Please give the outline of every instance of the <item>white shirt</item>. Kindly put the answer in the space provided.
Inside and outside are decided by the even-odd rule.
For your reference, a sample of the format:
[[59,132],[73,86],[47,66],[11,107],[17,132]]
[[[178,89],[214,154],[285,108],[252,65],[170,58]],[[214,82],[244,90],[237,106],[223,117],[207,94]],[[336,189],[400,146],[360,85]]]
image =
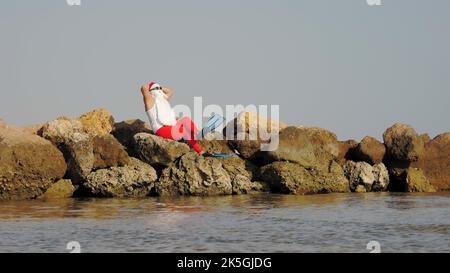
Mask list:
[[155,90],[151,92],[151,94],[154,100],[154,106],[149,110],[146,113],[149,119],[150,125],[155,134],[161,127],[166,126],[174,126],[177,122],[175,114],[170,104],[167,99],[168,99],[166,94],[160,90]]

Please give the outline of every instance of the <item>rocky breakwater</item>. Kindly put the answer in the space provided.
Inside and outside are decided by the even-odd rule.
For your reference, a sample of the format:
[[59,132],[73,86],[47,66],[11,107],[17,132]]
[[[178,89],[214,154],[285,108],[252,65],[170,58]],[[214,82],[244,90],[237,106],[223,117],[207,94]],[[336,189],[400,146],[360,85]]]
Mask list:
[[412,126],[396,123],[383,134],[383,142],[368,136],[359,141],[338,141],[335,134],[325,129],[314,127],[289,126],[281,122],[263,118],[254,113],[243,112],[226,125],[223,132],[210,134],[199,142],[206,152],[235,154],[230,158],[210,158],[197,155],[186,143],[161,138],[152,134],[148,124],[140,120],[115,122],[111,113],[103,109],[98,109],[76,118],[61,117],[40,126],[17,128],[0,121],[0,199],[64,198],[76,196],[109,197],[183,196],[202,196],[244,194],[261,191],[288,194],[310,194],[340,192],[398,191],[407,192],[429,192],[450,189],[450,133],[440,135],[433,139],[416,133]]

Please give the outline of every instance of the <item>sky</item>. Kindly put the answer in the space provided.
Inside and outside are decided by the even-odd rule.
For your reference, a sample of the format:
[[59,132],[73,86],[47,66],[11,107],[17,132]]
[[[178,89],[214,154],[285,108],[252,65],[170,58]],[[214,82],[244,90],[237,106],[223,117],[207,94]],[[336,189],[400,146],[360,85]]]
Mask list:
[[203,98],[203,104],[236,105],[280,105],[280,119],[291,125],[318,126],[334,131],[340,139],[360,139],[367,135],[381,139],[382,133],[395,122],[409,123],[420,133],[429,133],[431,137],[450,130],[450,0],[382,0],[382,6],[370,6],[363,0],[158,0],[81,0],[81,6],[68,6],[65,0],[18,0],[1,2],[0,13],[0,117],[9,123],[19,125],[42,123],[62,115],[76,117],[90,110],[101,107],[109,109],[117,121],[138,118],[146,120],[139,86],[154,80],[175,90],[172,104],[186,104],[192,107],[195,96]]

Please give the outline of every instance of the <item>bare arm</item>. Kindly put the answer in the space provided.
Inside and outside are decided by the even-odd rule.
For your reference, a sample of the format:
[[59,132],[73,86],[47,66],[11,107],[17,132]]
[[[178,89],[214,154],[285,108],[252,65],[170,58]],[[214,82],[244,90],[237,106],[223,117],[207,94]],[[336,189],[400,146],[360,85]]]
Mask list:
[[146,112],[150,110],[154,105],[154,100],[151,95],[149,91],[149,86],[147,85],[143,85],[141,88],[141,92],[143,96],[144,106],[145,104],[145,110]]
[[162,90],[163,88],[162,92],[163,91],[167,97],[168,101],[173,95],[173,91],[172,89],[167,87],[163,87]]

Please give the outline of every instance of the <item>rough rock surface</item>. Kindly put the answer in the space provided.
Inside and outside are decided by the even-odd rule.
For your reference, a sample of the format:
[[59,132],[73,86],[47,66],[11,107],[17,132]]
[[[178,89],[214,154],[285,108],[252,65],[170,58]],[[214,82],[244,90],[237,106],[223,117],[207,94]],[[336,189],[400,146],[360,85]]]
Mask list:
[[389,184],[389,175],[387,170],[383,163],[375,164],[377,165],[372,166],[366,162],[361,162],[347,161],[344,167],[344,171],[345,175],[349,181],[350,189],[356,192],[359,186],[363,186],[366,192],[375,191],[387,191]]
[[41,197],[41,198],[47,199],[51,199],[68,198],[72,197],[75,191],[75,188],[72,183],[71,180],[67,179],[61,179],[50,187]]
[[424,151],[424,144],[423,140],[416,132],[411,126],[403,124],[397,123],[391,127],[386,130],[383,135],[384,142],[386,146],[386,150],[387,156],[389,161],[399,161],[412,162],[416,161],[423,155]]
[[303,194],[325,193],[338,192],[349,192],[349,182],[345,177],[342,169],[336,162],[332,161],[328,169],[329,170],[308,169],[296,163],[284,162],[274,162],[261,168],[260,171],[259,177],[269,184],[271,191],[276,193]]
[[437,190],[431,184],[421,169],[411,167],[407,171],[406,186],[405,191],[408,192],[434,192]]
[[368,163],[372,165],[375,164],[382,163],[385,156],[386,150],[385,145],[374,138],[366,135],[358,145],[355,150],[355,156],[357,159],[357,161],[363,161]]
[[269,151],[261,153],[264,161],[268,163],[276,161],[284,161],[295,162],[308,169],[317,168],[326,169],[335,158],[335,156],[329,152],[331,150],[338,149],[338,142],[329,143],[328,134],[322,134],[312,133],[310,128],[300,128],[291,126],[282,130],[279,135],[279,144],[277,149],[273,151]]
[[134,136],[139,133],[146,133],[151,134],[151,129],[149,124],[143,121],[138,119],[130,120],[120,122],[114,124],[113,130],[111,134],[124,146],[129,154],[134,156]]
[[269,143],[271,139],[270,135],[273,133],[275,134],[288,126],[282,122],[269,119],[263,117],[254,112],[242,112],[233,120],[226,125],[223,132],[229,142],[230,147],[238,151],[243,158],[250,159],[254,157],[257,152],[261,150],[261,145]]
[[358,142],[354,140],[348,140],[346,141],[339,141],[339,154],[337,160],[338,163],[342,166],[344,166],[347,160],[355,160],[355,150],[358,145]]
[[56,181],[62,178],[66,171],[67,166],[64,160],[62,153],[53,146],[51,142],[35,135],[25,133],[20,130],[4,128],[0,130],[0,199],[26,199],[35,198],[41,195]]
[[55,120],[49,121],[42,127],[38,133],[38,135],[42,136],[50,141],[58,147],[63,144],[70,141],[76,141],[79,139],[84,139],[85,135],[83,131],[83,127],[80,121],[64,117],[60,117]]
[[190,151],[190,147],[186,144],[176,141],[162,138],[155,135],[144,133],[140,133],[134,136],[135,146],[135,151],[139,158],[145,162],[152,165],[158,165],[167,166],[178,158]]
[[78,118],[82,125],[85,132],[92,136],[98,136],[110,134],[113,128],[114,124],[114,119],[112,115],[108,110],[104,109],[97,109],[90,112],[84,114]]
[[423,170],[423,172],[432,185],[439,191],[450,190],[450,132],[439,135],[432,140],[426,143],[425,148],[425,152],[422,158],[418,161],[413,163],[412,166]]
[[134,158],[131,158],[129,165],[121,167],[114,167],[107,169],[103,169],[90,173],[83,185],[83,186],[91,195],[99,197],[142,197],[150,195],[154,187],[154,183],[157,179],[156,171],[149,165]]
[[163,170],[162,174],[159,180],[155,183],[156,193],[161,196],[188,195],[202,196],[219,195],[229,195],[233,193],[232,179],[228,173],[224,168],[220,159],[203,157],[198,155],[194,152],[189,152]]
[[96,160],[94,153],[94,147],[93,142],[91,137],[86,134],[81,134],[75,139],[71,139],[65,142],[60,145],[60,149],[63,153],[67,163],[67,176],[76,184],[81,184],[91,172],[94,167],[94,164]]
[[378,192],[381,191],[387,191],[389,186],[390,180],[389,173],[386,167],[383,163],[379,163],[372,166],[375,180],[372,186],[372,191]]
[[93,170],[101,169],[106,168],[112,167],[123,166],[129,164],[129,157],[123,146],[111,135],[105,135],[101,136],[97,136],[93,138],[93,149],[94,157]]

